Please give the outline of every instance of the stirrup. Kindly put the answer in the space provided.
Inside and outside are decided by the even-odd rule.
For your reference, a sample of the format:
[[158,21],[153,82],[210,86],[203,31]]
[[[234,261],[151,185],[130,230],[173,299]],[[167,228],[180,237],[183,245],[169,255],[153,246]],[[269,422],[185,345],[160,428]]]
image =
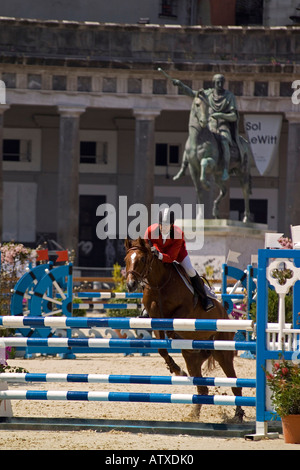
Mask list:
[[205,309],[205,311],[209,311],[215,307],[213,300],[209,297],[207,297],[207,305]]

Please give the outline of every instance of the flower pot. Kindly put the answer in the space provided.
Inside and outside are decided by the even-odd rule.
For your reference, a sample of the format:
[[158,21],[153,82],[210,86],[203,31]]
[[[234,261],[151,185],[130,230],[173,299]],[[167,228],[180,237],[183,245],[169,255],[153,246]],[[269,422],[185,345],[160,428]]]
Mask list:
[[282,422],[283,432],[285,443],[296,444],[300,444],[300,415],[287,415],[289,416],[282,417]]

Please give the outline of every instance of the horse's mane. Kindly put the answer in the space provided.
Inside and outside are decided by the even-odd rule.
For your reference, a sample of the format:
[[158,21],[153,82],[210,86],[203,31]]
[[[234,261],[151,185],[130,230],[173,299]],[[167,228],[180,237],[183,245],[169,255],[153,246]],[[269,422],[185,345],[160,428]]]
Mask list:
[[[125,240],[125,246],[128,254],[128,250],[136,248],[150,255],[154,261],[158,259],[151,250],[152,245],[150,240],[146,240],[140,237],[135,240]],[[160,263],[160,266],[166,270],[166,271],[173,270],[176,276],[180,277],[179,271],[182,276],[186,278],[187,282],[190,283],[189,277],[183,267],[177,262],[175,268],[175,262],[171,263]]]
[[135,240],[129,239],[125,239],[125,246],[127,253],[129,249],[134,248],[140,248],[142,252],[143,251],[151,253],[151,247],[150,243],[146,240],[140,237],[139,238]]

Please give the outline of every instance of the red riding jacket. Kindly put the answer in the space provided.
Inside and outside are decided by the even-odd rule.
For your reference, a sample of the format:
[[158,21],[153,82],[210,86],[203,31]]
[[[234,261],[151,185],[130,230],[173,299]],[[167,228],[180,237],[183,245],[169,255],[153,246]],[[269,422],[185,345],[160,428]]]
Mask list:
[[164,241],[160,232],[159,228],[159,224],[156,223],[148,227],[146,231],[144,236],[145,240],[150,240],[152,244],[163,256],[162,261],[166,263],[170,263],[174,261],[181,262],[188,255],[184,238],[184,234],[180,228],[175,225],[173,226],[174,234],[170,236]]

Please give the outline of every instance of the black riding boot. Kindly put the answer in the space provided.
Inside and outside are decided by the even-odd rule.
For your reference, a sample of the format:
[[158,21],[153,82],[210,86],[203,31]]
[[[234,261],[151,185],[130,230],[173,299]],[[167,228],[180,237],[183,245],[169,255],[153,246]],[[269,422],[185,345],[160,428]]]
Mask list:
[[193,277],[190,277],[191,282],[196,294],[199,296],[202,305],[205,311],[207,311],[214,307],[214,303],[213,303],[212,299],[209,298],[206,293],[203,280],[200,277],[198,273]]

